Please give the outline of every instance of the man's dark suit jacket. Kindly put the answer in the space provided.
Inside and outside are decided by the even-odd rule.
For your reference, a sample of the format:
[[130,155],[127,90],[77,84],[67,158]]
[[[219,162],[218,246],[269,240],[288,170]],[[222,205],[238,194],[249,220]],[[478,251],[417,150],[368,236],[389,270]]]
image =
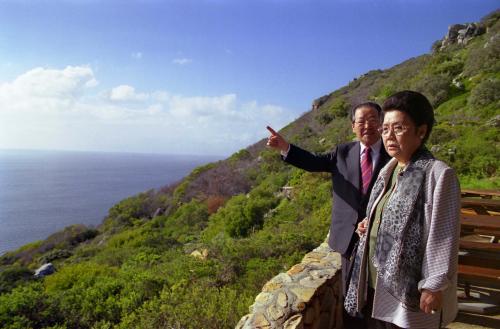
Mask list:
[[371,181],[367,195],[363,196],[360,189],[360,142],[353,142],[338,145],[331,153],[321,154],[317,155],[304,150],[294,145],[290,145],[289,152],[284,160],[288,163],[308,171],[315,172],[328,172],[332,173],[333,193],[332,219],[330,228],[329,243],[330,248],[340,253],[345,257],[349,257],[354,244],[358,239],[357,234],[354,234],[358,222],[362,220],[365,216],[366,208],[370,192],[381,168],[387,163],[390,158],[382,144],[379,158],[373,172]]

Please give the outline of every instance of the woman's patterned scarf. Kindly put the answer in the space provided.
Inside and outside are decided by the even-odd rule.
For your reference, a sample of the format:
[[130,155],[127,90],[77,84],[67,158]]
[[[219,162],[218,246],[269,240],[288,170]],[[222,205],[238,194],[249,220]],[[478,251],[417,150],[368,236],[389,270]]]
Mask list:
[[[414,156],[404,171],[399,174],[396,188],[387,202],[382,214],[382,218],[377,237],[375,254],[372,260],[377,270],[378,282],[377,287],[381,283],[384,288],[408,309],[417,311],[419,307],[420,294],[418,290],[418,283],[421,279],[421,272],[424,250],[423,234],[424,226],[424,207],[425,199],[424,186],[427,168],[433,163],[434,158],[430,152],[425,149],[421,149]],[[366,303],[367,275],[367,238],[371,224],[370,222],[366,233],[359,241],[348,290],[344,304],[346,311],[353,316],[360,315],[362,309]],[[387,166],[379,175],[372,190],[367,208],[367,218],[375,202],[384,191],[385,186],[384,177],[391,173],[394,166]]]

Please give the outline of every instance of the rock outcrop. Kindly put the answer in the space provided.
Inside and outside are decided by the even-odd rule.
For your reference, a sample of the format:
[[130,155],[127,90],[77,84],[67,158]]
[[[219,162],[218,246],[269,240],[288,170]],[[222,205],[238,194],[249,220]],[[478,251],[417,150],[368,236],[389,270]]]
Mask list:
[[479,23],[471,23],[467,24],[456,24],[449,26],[447,34],[441,43],[441,50],[452,44],[465,45],[472,39],[477,36],[485,33],[486,31],[485,27]]
[[201,251],[199,250],[194,250],[190,255],[195,258],[202,260],[206,260],[207,259],[209,254],[208,249],[202,249]]
[[55,268],[52,263],[47,263],[43,265],[36,270],[34,276],[36,278],[41,278],[52,274],[55,272]]
[[313,111],[318,109],[320,107],[329,99],[329,95],[325,95],[323,96],[318,98],[313,101],[312,105],[312,109]]

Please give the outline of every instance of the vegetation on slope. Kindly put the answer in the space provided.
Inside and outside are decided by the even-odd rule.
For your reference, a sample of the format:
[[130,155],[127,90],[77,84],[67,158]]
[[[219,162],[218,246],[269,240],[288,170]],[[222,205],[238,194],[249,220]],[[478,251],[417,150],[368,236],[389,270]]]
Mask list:
[[[44,241],[35,242],[0,257],[0,324],[5,328],[232,328],[252,303],[255,296],[267,280],[299,261],[303,255],[324,240],[327,233],[331,206],[331,183],[328,174],[313,174],[285,165],[274,152],[265,148],[265,141],[260,141],[225,160],[198,168],[180,182],[156,191],[152,190],[126,199],[111,208],[105,222],[95,230],[76,225],[55,234]],[[353,139],[347,114],[351,105],[369,99],[380,102],[396,90],[409,89],[421,91],[431,99],[436,109],[437,124],[428,144],[435,154],[456,168],[463,186],[491,188],[499,188],[499,157],[500,93],[500,32],[499,11],[483,19],[487,32],[474,38],[466,45],[450,45],[440,51],[435,43],[432,53],[411,59],[390,69],[371,71],[342,88],[322,98],[323,102],[317,110],[308,112],[281,131],[288,139],[312,151],[329,151],[335,144]],[[51,261],[58,272],[43,279],[34,279],[31,272],[42,264]],[[290,196],[283,192],[282,186],[294,187]]]

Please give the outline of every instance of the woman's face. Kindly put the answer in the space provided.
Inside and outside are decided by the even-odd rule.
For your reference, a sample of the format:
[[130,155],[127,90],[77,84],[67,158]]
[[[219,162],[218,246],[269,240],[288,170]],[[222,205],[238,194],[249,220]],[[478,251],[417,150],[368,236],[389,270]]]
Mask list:
[[421,125],[420,127],[416,127],[412,120],[406,113],[396,110],[390,110],[385,113],[381,131],[382,137],[385,149],[390,156],[396,158],[400,164],[406,164],[415,152],[421,145],[427,130],[427,125]]

